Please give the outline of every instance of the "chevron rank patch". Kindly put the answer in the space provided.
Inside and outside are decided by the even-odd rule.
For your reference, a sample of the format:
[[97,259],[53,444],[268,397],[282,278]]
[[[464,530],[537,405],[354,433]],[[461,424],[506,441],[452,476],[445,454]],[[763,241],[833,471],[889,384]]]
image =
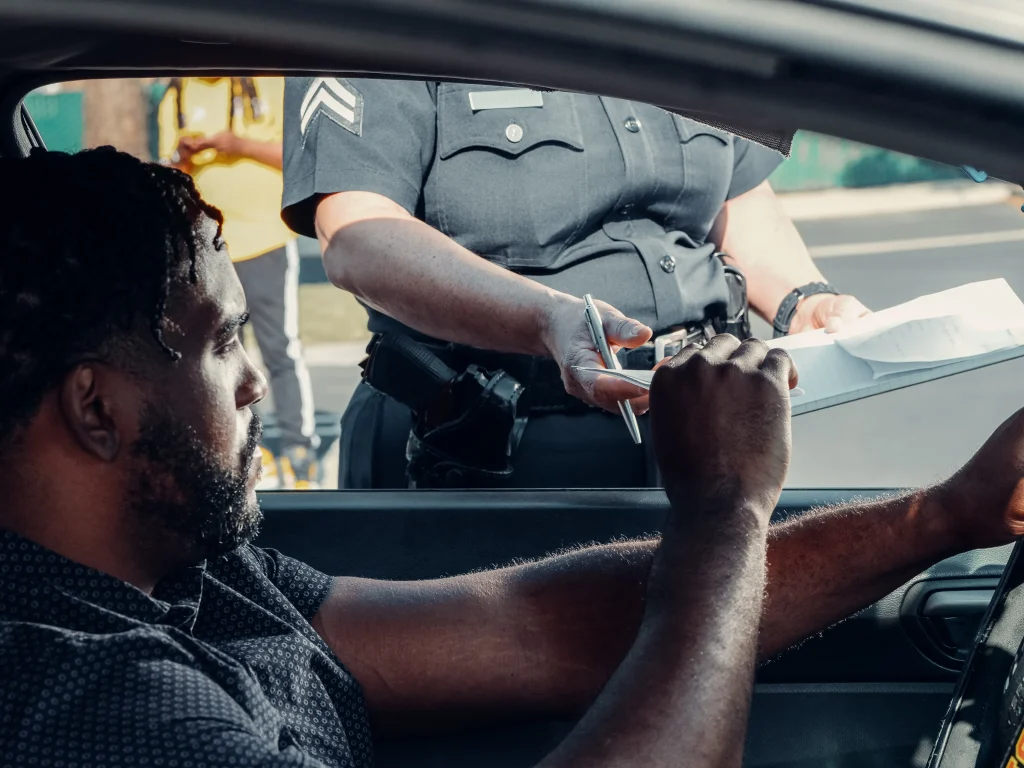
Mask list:
[[312,81],[303,98],[300,109],[300,131],[304,137],[307,129],[316,117],[320,115],[326,117],[357,136],[362,136],[363,104],[363,96],[347,79],[332,77],[317,77]]

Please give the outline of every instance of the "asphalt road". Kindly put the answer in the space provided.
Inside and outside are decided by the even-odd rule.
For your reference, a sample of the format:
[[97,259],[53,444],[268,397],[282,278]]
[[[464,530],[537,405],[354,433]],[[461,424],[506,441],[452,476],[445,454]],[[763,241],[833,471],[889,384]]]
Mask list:
[[[792,487],[893,487],[924,484],[944,477],[968,459],[998,424],[1024,404],[1024,362],[1020,359],[795,418],[794,422],[794,461],[788,484]],[[1024,215],[1017,207],[1008,205],[888,216],[876,219],[837,220],[805,223],[800,228],[812,251],[845,244],[852,255],[817,259],[820,268],[836,286],[857,296],[871,308],[883,308],[929,293],[980,280],[1004,277],[1019,296],[1024,296]],[[1017,240],[967,245],[970,235],[982,240],[991,232],[1018,233]],[[946,246],[933,242],[915,250],[901,250],[910,240],[946,238]]]
[[[967,459],[1002,420],[1024,405],[1024,360],[1018,360],[798,417],[794,421],[794,459],[788,486],[868,488],[920,485],[943,477]],[[858,297],[871,308],[880,309],[929,293],[978,280],[1002,277],[1024,298],[1024,213],[1010,204],[929,212],[804,222],[797,225],[831,283]],[[318,409],[342,410],[359,375],[353,366],[314,367],[311,372]]]

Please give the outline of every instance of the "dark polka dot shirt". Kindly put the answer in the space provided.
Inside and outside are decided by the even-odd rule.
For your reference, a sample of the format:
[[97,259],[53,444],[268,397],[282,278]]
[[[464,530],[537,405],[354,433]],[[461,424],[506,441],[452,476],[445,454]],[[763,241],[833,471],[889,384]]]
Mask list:
[[356,768],[373,765],[370,731],[360,688],[308,623],[330,590],[331,578],[277,552],[247,546],[161,583],[152,597],[121,581],[68,560],[14,534],[0,531],[0,765],[45,768],[156,766],[163,768],[218,768],[230,766],[340,766]]

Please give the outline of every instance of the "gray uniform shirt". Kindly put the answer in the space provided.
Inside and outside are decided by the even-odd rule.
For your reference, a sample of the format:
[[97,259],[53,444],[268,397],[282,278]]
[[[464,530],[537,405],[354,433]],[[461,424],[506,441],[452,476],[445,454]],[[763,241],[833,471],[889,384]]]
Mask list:
[[[590,293],[658,330],[703,319],[726,302],[726,288],[715,246],[705,238],[725,202],[761,184],[783,159],[782,155],[747,140],[645,104],[600,96],[436,82],[333,78],[292,78],[286,82],[283,217],[296,231],[312,236],[316,196],[348,190],[381,193],[482,258],[573,295]],[[399,323],[369,309],[371,331],[394,330]]]

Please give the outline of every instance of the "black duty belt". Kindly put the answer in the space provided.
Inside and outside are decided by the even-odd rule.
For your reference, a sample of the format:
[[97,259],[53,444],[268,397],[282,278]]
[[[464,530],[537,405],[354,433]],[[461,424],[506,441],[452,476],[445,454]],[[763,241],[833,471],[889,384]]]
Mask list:
[[703,346],[717,333],[710,320],[703,323],[687,326],[677,330],[655,335],[651,341],[637,348],[620,350],[617,356],[624,369],[649,370],[662,359],[676,355],[684,348],[692,344]]
[[[468,346],[416,341],[435,355],[455,372],[464,372],[473,364],[492,373],[503,370],[526,389],[518,403],[532,412],[588,413],[597,410],[565,392],[558,365],[549,358],[493,352]],[[690,344],[704,344],[717,333],[728,333],[743,339],[750,337],[750,326],[745,279],[741,271],[728,263],[724,254],[720,253],[728,295],[725,305],[710,313],[711,319],[666,330],[655,335],[651,341],[635,349],[619,351],[618,356],[624,369],[651,370],[660,359],[673,356]],[[375,345],[372,340],[368,352]]]
[[[474,364],[490,371],[504,370],[526,387],[522,400],[529,412],[590,413],[598,410],[566,392],[558,365],[550,358],[495,352],[462,345],[450,344],[423,343],[449,366],[456,371],[461,371]],[[673,356],[689,344],[704,344],[716,333],[710,321],[684,327],[657,335],[650,341],[638,348],[620,350],[618,357],[624,369],[649,370],[662,358]]]

